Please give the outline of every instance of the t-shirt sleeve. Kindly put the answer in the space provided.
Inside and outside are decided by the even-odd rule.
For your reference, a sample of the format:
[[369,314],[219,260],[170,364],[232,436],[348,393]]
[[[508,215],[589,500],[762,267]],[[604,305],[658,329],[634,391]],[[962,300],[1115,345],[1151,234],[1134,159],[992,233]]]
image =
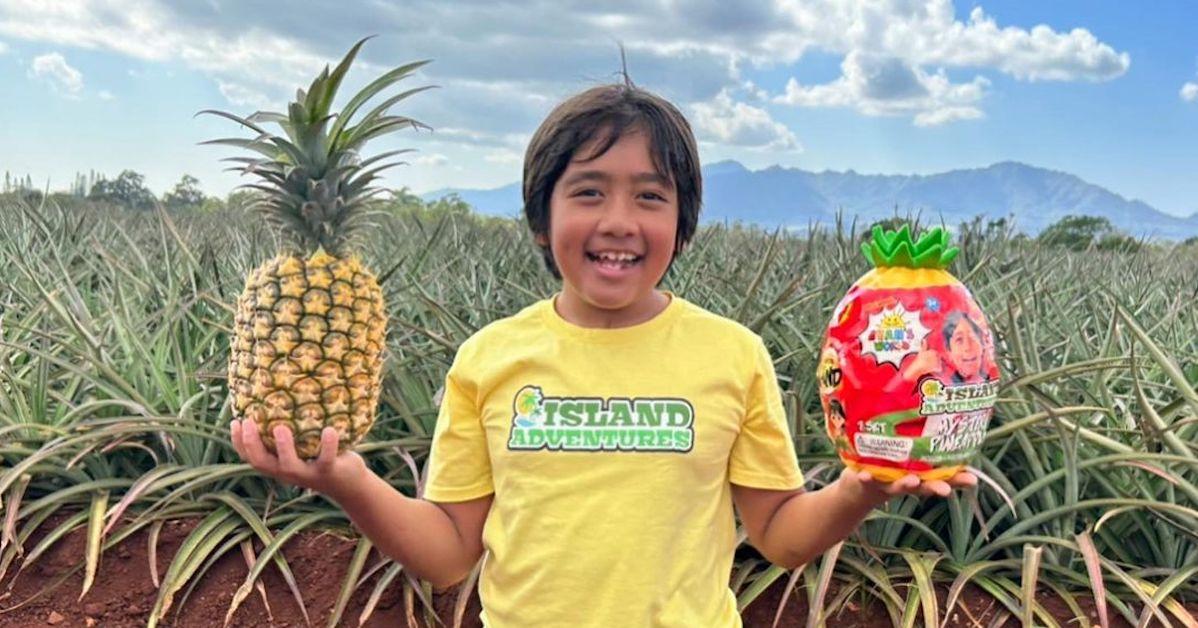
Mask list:
[[494,492],[490,460],[482,420],[474,393],[475,389],[460,372],[461,359],[455,361],[447,376],[431,446],[428,470],[423,497],[431,501],[446,502],[459,502],[481,497]]
[[752,376],[747,390],[745,415],[742,420],[740,432],[733,445],[729,463],[729,479],[731,483],[756,488],[787,490],[799,488],[803,485],[803,477],[798,465],[794,445],[789,430],[772,360],[763,342],[758,338],[754,348]]

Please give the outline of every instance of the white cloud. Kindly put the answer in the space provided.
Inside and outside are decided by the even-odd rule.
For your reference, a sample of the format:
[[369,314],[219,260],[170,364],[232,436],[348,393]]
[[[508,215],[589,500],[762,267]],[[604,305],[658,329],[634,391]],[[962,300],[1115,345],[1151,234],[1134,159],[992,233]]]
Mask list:
[[163,11],[153,3],[134,0],[122,1],[45,2],[40,0],[3,0],[0,5],[5,17],[0,24],[0,31],[17,38],[61,44],[92,49],[108,49],[142,59],[164,60],[169,57],[165,43],[172,35],[155,28],[163,25]]
[[928,126],[984,117],[980,105],[990,81],[979,74],[966,82],[954,83],[948,78],[947,69],[993,70],[1027,81],[1103,81],[1123,75],[1130,65],[1129,54],[1117,52],[1083,27],[1060,33],[1042,24],[1026,29],[1011,26],[999,27],[995,18],[986,15],[981,7],[974,7],[965,23],[956,19],[951,0],[880,3],[827,0],[820,2],[781,0],[800,34],[790,44],[801,50],[812,48],[844,54],[841,77],[827,83],[805,86],[792,78],[776,101],[806,107],[850,107],[866,115],[910,115],[917,126]]
[[435,127],[432,136],[432,140],[454,142],[475,145],[489,145],[523,150],[531,138],[530,134],[514,133],[494,133],[450,126]]
[[770,98],[768,91],[758,86],[752,80],[745,80],[739,87],[752,96],[754,100],[761,102],[768,102]]
[[787,57],[795,60],[810,48],[845,54],[855,51],[901,58],[913,65],[931,65],[949,67],[991,68],[1023,80],[1105,80],[1124,75],[1130,64],[1129,56],[1100,41],[1085,28],[1074,28],[1067,32],[1058,32],[1043,24],[1027,29],[1011,26],[1000,27],[994,17],[986,15],[982,7],[974,7],[965,22],[957,20],[951,0],[868,2],[860,0],[777,0],[794,31],[764,45],[786,56],[786,48],[797,49]]
[[514,150],[503,149],[490,152],[483,156],[483,160],[489,163],[507,165],[522,164],[524,160],[524,156],[520,153]]
[[946,106],[937,109],[921,112],[914,117],[913,121],[916,126],[926,127],[937,126],[960,120],[968,120],[981,118],[985,115],[978,109],[971,107]]
[[70,66],[59,52],[38,55],[33,59],[28,73],[29,77],[46,81],[56,91],[70,98],[77,98],[83,88],[83,76],[78,70]]
[[271,104],[271,100],[265,94],[235,82],[228,82],[218,79],[218,88],[220,92],[230,104],[238,106],[253,107],[259,110],[268,109]]
[[968,26],[955,22],[950,29],[949,40],[925,47],[930,53],[927,61],[959,66],[990,66],[1021,80],[1096,81],[1109,80],[1124,75],[1130,66],[1130,57],[1127,52],[1118,53],[1110,46],[1101,42],[1085,28],[1074,28],[1067,33],[1054,31],[1042,23],[1028,30],[1012,27],[999,28],[994,18],[986,15],[981,7],[971,9]]
[[114,100],[115,96],[111,92],[107,90],[101,90],[96,94],[101,100],[108,101]]
[[437,153],[429,153],[420,155],[410,160],[413,165],[422,166],[438,167],[448,164],[449,160],[447,156]]
[[[771,97],[742,77],[747,66],[788,69],[813,50],[843,58],[842,67],[877,71],[878,75],[846,75],[823,84],[796,86],[779,100],[799,106],[845,106],[869,115],[904,115],[923,125],[982,117],[988,73],[1001,73],[1023,81],[1103,81],[1125,74],[1131,59],[1084,28],[1061,29],[1003,24],[977,7],[959,18],[951,0],[764,0],[730,3],[723,0],[647,3],[540,3],[526,11],[483,0],[410,0],[404,3],[304,3],[302,19],[280,19],[277,9],[265,3],[206,2],[176,3],[163,0],[0,0],[0,36],[111,51],[150,62],[178,62],[211,76],[231,103],[255,106],[288,97],[323,64],[336,59],[361,33],[364,22],[383,35],[368,44],[356,73],[367,76],[395,61],[434,57],[426,76],[446,89],[416,97],[403,105],[423,115],[445,141],[470,144],[469,133],[485,137],[488,146],[508,146],[508,137],[527,135],[555,102],[585,86],[615,80],[619,62],[614,41],[625,41],[631,75],[637,82],[679,103],[705,103],[715,108],[723,90],[736,90],[755,106]],[[757,131],[772,128],[751,111],[741,110]],[[464,131],[455,137],[440,133],[443,126]]]
[[1179,91],[1179,95],[1185,102],[1198,102],[1198,83],[1192,82],[1186,82]]
[[855,51],[847,54],[841,65],[842,77],[828,83],[804,86],[791,77],[783,94],[775,98],[775,102],[807,107],[851,107],[868,116],[914,116],[914,123],[920,126],[932,126],[953,121],[979,118],[984,115],[977,106],[990,82],[980,75],[967,83],[952,83],[942,69],[933,75],[896,57],[881,57]]
[[226,80],[237,79],[267,88],[292,89],[300,82],[311,79],[313,69],[328,61],[293,39],[255,28],[228,33],[213,28],[199,28],[177,22],[169,7],[153,0],[85,0],[74,2],[44,2],[40,0],[0,0],[0,32],[18,38],[88,49],[108,50],[141,60],[159,62],[179,60],[196,69]]
[[8,46],[2,41],[0,41],[0,54],[4,54],[8,50]]
[[766,110],[741,102],[734,101],[728,90],[723,90],[712,101],[691,104],[692,119],[700,137],[710,139],[720,143],[758,149],[801,150],[796,137],[785,125],[774,120]]

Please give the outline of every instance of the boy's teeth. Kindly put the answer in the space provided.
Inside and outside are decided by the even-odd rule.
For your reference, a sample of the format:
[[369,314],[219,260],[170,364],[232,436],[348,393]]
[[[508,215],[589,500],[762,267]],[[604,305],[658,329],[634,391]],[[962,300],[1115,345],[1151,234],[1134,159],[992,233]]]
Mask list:
[[636,256],[629,253],[619,253],[601,252],[596,256],[603,261],[616,261],[621,262],[632,261]]
[[631,253],[621,252],[599,252],[597,253],[587,253],[588,257],[600,265],[611,268],[626,268],[633,265],[639,261],[640,256]]

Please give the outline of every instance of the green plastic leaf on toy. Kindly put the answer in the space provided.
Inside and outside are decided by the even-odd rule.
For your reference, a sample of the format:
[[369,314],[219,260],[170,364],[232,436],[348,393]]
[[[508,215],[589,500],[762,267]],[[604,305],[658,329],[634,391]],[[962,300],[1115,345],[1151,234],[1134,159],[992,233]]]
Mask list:
[[909,235],[908,240],[898,242],[889,258],[891,265],[905,267],[915,267],[914,257],[912,253],[912,247],[909,243]]
[[890,267],[945,269],[959,253],[959,248],[948,246],[949,234],[944,228],[936,227],[924,232],[917,240],[913,240],[909,225],[904,225],[898,230],[885,230],[879,225],[875,225],[872,230],[872,238],[862,244],[863,255],[877,268]]
[[870,263],[877,267],[882,265],[880,258],[875,258],[874,255],[873,248],[870,242],[862,242],[861,247],[864,255]]
[[925,251],[917,254],[914,258],[914,268],[935,268],[939,262],[943,253],[943,249],[941,245],[937,244]]

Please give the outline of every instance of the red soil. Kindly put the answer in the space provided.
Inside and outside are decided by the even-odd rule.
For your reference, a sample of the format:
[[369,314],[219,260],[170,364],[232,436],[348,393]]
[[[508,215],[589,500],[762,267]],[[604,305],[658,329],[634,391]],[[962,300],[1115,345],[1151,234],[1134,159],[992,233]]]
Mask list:
[[[149,569],[147,533],[142,530],[104,554],[93,588],[80,600],[83,572],[80,568],[64,580],[60,577],[77,566],[86,550],[83,530],[70,534],[26,570],[14,577],[20,562],[19,558],[0,584],[0,627],[46,626],[119,628],[145,626],[157,594]],[[354,541],[325,533],[312,532],[300,535],[287,544],[284,552],[298,582],[313,626],[326,626],[355,548]],[[162,626],[207,628],[222,625],[234,591],[242,584],[248,569],[239,550],[223,556],[204,577],[180,609],[181,591]],[[297,627],[306,625],[297,603],[277,570],[271,566],[262,576],[270,611],[256,590],[239,608],[230,625],[238,627]],[[975,588],[968,588],[950,619],[950,626],[987,626],[1003,607]],[[398,577],[387,589],[364,627],[408,626],[408,611]],[[889,618],[878,604],[864,604],[855,595],[840,614],[828,618],[828,626],[889,627]],[[746,627],[771,627],[786,584],[783,577],[742,613]],[[175,552],[196,522],[188,520],[167,522],[160,533],[157,560],[159,576],[164,575]],[[805,626],[807,615],[806,592],[801,586],[790,595],[778,625],[790,628]],[[378,577],[376,573],[355,593],[341,619],[342,626],[355,626]],[[453,626],[453,614],[459,591],[453,590],[433,595],[436,614],[446,626]],[[1046,597],[1042,601],[1063,625],[1073,625],[1071,612],[1056,599]],[[480,627],[478,597],[471,593],[461,626]],[[416,625],[425,626],[426,610],[417,598],[412,613]],[[1098,618],[1091,601],[1085,599],[1083,606],[1096,626]],[[1112,610],[1113,625],[1125,625]],[[378,554],[372,554],[366,568],[378,561]],[[938,592],[943,609],[944,590]],[[1005,625],[1018,625],[1013,617]]]

